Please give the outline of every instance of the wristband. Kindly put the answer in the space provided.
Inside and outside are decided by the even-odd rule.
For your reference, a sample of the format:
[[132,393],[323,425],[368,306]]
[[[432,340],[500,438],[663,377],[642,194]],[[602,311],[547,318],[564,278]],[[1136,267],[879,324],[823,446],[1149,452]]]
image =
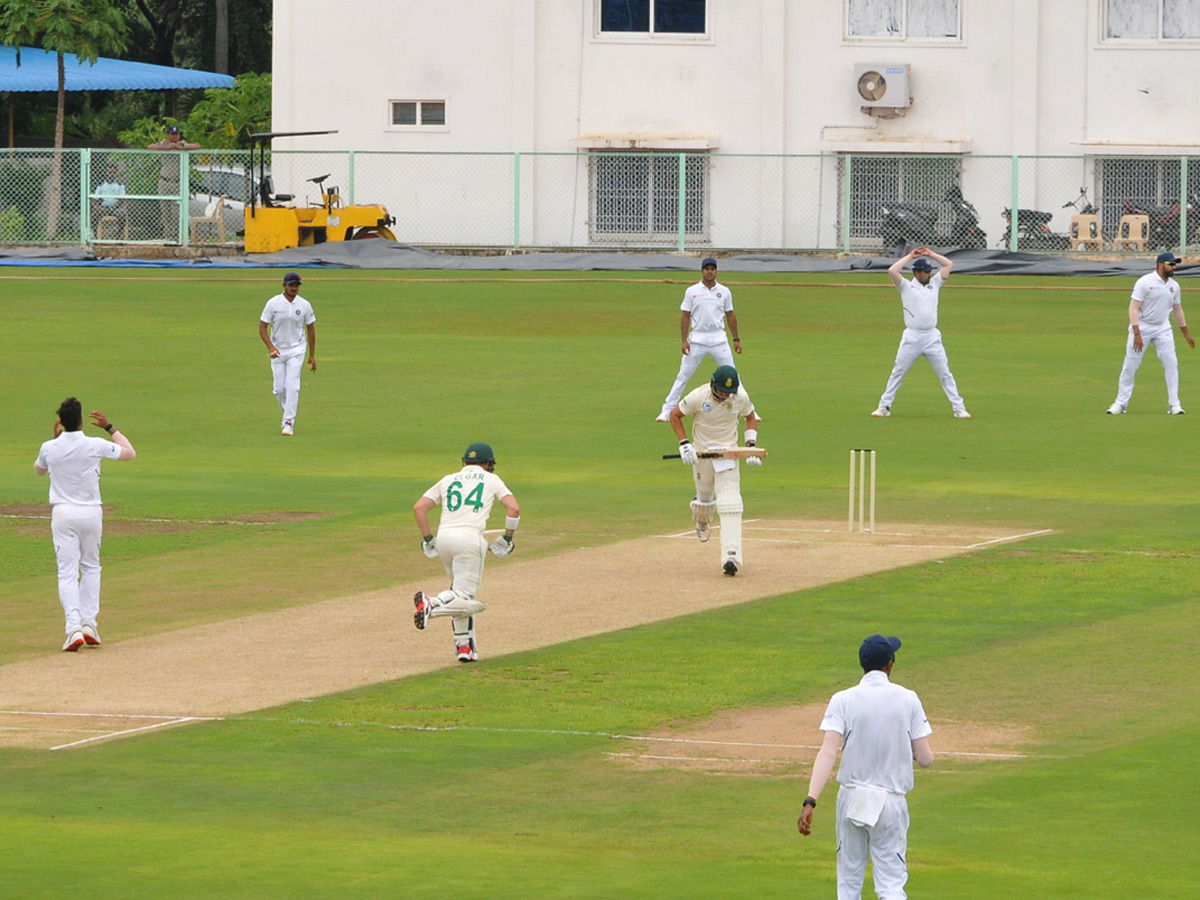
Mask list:
[[744,438],[746,446],[754,446],[757,439],[757,430],[748,428],[744,432]]
[[103,429],[111,435],[115,430],[114,426],[111,422]]
[[423,542],[427,544],[433,540],[433,534],[423,535]]
[[734,342],[740,342],[740,338],[738,337],[733,337],[732,340]]
[[685,444],[687,444],[691,443],[689,439],[684,439],[679,442],[679,446],[681,446],[681,447]]
[[520,516],[513,517],[505,515],[505,528],[507,531],[514,532],[518,529],[520,522]]
[[817,803],[815,799],[810,796],[805,799],[802,806],[811,806],[815,810]]

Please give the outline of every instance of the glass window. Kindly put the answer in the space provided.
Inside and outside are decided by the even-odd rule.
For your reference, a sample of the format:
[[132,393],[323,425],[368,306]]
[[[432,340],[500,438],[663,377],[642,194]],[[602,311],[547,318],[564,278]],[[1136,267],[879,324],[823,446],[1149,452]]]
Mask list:
[[1106,39],[1121,40],[1191,40],[1200,39],[1200,0],[1104,0]]
[[704,34],[706,30],[706,10],[707,0],[600,0],[600,32],[660,34]]
[[596,241],[666,244],[674,243],[678,235],[680,189],[684,195],[684,231],[692,240],[707,238],[707,205],[708,161],[705,153],[688,153],[685,157],[683,186],[679,177],[679,153],[663,153],[605,152],[593,154],[590,159],[592,221],[591,238]]
[[410,126],[417,124],[417,106],[416,102],[406,101],[392,103],[392,125]]
[[392,100],[391,105],[391,126],[413,126],[434,127],[444,130],[447,123],[446,114],[446,102],[442,100]]
[[959,0],[846,0],[846,38],[934,39],[958,38],[960,34]]
[[420,104],[421,110],[421,125],[434,125],[441,126],[446,124],[445,109],[445,102],[425,101]]

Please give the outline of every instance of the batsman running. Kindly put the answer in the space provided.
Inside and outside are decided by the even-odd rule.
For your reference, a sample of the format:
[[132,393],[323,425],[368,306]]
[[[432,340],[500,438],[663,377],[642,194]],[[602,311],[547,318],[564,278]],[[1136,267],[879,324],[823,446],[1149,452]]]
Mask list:
[[[708,384],[690,391],[670,413],[670,423],[680,441],[680,459],[692,467],[696,494],[690,505],[699,541],[709,540],[711,520],[715,511],[719,519],[722,566],[725,575],[734,576],[742,565],[742,525],[743,501],[740,492],[740,473],[738,460],[702,458],[696,452],[724,450],[738,446],[738,419],[745,418],[744,440],[747,447],[755,447],[760,420],[746,391],[742,387],[735,367],[724,365],[715,370]],[[692,415],[692,440],[688,439],[683,422],[686,415]],[[762,466],[762,457],[745,457],[748,466]]]
[[[486,605],[477,599],[487,549],[500,558],[513,551],[513,535],[520,523],[520,510],[516,498],[494,471],[496,462],[491,446],[485,443],[471,443],[462,457],[462,470],[447,475],[426,491],[413,507],[416,524],[422,536],[422,550],[428,558],[439,558],[451,580],[450,587],[432,598],[419,590],[414,597],[416,629],[424,630],[431,617],[450,616],[458,662],[467,663],[478,660],[473,617],[486,609]],[[497,499],[506,509],[505,531],[489,548],[484,535],[491,509]],[[440,503],[443,507],[435,537],[429,524],[429,512]]]

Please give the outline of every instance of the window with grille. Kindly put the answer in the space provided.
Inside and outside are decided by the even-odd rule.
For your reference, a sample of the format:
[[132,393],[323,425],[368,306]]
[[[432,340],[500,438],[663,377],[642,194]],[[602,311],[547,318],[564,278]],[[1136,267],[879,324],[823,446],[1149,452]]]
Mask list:
[[845,0],[845,38],[850,39],[888,39],[903,40],[958,39],[961,35],[960,0]]
[[432,128],[438,130],[447,130],[446,100],[391,100],[390,105],[390,126],[398,127]]
[[707,0],[597,0],[598,30],[600,34],[634,34],[674,36],[685,35],[704,35],[707,31]]
[[[1103,229],[1108,233],[1115,232],[1120,217],[1133,209],[1167,208],[1179,203],[1184,193],[1181,182],[1181,162],[1179,157],[1165,158],[1130,157],[1097,159],[1096,168],[1099,185],[1098,195]],[[1188,195],[1193,198],[1200,194],[1200,158],[1188,157]],[[1193,210],[1189,215],[1189,221],[1196,215]]]
[[1200,0],[1106,0],[1103,4],[1104,14],[1104,34],[1106,40],[1146,40],[1159,41],[1192,40],[1200,39]]
[[707,241],[708,159],[705,153],[685,153],[683,184],[680,184],[680,155],[676,153],[653,154],[629,152],[607,152],[592,154],[589,161],[590,177],[590,235],[592,240],[650,243],[671,243],[677,239],[679,226],[679,201],[682,188],[684,205],[684,233],[690,241]]
[[850,177],[850,238],[859,246],[878,245],[884,207],[898,202],[930,204],[938,211],[938,228],[948,233],[956,210],[954,204],[946,201],[946,194],[960,181],[961,161],[958,157],[919,157],[857,155],[841,157],[839,167],[839,178],[844,196],[847,169]]

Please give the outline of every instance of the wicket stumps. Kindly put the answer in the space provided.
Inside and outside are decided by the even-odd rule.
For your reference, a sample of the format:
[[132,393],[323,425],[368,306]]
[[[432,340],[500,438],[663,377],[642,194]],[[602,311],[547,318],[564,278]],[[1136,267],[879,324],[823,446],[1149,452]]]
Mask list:
[[[875,533],[875,502],[876,450],[857,448],[850,450],[849,473],[849,497],[848,532],[857,531]],[[858,472],[858,493],[857,530],[855,510],[856,464]],[[866,496],[869,491],[869,528],[865,516]],[[867,464],[869,456],[869,489]]]

